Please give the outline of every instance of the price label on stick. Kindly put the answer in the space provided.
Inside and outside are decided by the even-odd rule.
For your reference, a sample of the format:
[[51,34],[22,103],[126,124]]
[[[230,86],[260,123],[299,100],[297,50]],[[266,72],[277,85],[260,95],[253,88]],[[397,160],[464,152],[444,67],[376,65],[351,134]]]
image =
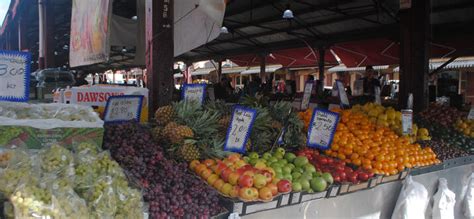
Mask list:
[[31,54],[26,52],[6,51],[0,51],[0,101],[27,102],[29,98],[30,68],[31,60]]
[[340,107],[349,106],[350,106],[349,100],[347,94],[345,90],[345,87],[341,80],[340,82],[339,80],[335,82],[337,87],[338,93],[341,103],[342,106]]
[[140,119],[141,112],[143,100],[143,95],[125,95],[123,96],[113,96],[109,97],[106,106],[104,114],[104,121],[107,123],[114,123],[127,122],[132,120],[139,121]]
[[402,115],[402,131],[403,135],[408,135],[412,133],[413,115],[413,111],[408,109],[407,110],[403,110],[401,111]]
[[300,108],[302,110],[306,110],[308,108],[312,92],[314,85],[314,83],[312,82],[307,82],[305,85],[304,92]]
[[255,120],[257,112],[253,109],[250,109],[239,106],[236,106],[234,109],[230,125],[228,129],[225,143],[224,148],[225,151],[230,151],[235,152],[244,153],[246,148],[245,147],[252,129],[253,124]]
[[468,120],[474,120],[474,107],[472,107],[469,112],[468,116]]
[[307,143],[308,146],[322,149],[329,149],[332,143],[339,119],[339,114],[325,110],[321,109],[315,109],[313,113],[309,128],[308,130]]
[[182,100],[189,102],[196,102],[202,105],[204,101],[205,98],[206,84],[185,84],[183,85],[182,96]]

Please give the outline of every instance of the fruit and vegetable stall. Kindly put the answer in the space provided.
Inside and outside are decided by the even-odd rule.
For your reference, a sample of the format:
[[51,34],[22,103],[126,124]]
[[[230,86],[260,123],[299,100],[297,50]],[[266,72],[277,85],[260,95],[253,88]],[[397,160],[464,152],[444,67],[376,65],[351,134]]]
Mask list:
[[[230,215],[253,218],[276,218],[282,215],[341,217],[369,214],[363,210],[370,208],[381,216],[390,216],[395,207],[404,179],[409,178],[422,183],[433,194],[439,178],[447,178],[451,189],[458,191],[467,183],[474,167],[473,121],[466,118],[468,113],[440,105],[433,105],[427,110],[414,116],[412,127],[408,133],[404,130],[403,112],[393,108],[371,103],[356,105],[348,109],[325,109],[317,108],[300,111],[294,108],[290,102],[270,102],[264,98],[245,97],[237,106],[218,101],[195,102],[181,101],[159,108],[155,113],[155,120],[145,124],[133,121],[111,122],[103,121],[88,107],[65,104],[12,104],[0,103],[0,188],[5,218],[29,218],[35,215],[57,218],[226,218]],[[464,196],[459,193],[456,199],[461,204]],[[441,113],[447,114],[441,120],[435,116]],[[346,208],[342,212],[336,208]]]

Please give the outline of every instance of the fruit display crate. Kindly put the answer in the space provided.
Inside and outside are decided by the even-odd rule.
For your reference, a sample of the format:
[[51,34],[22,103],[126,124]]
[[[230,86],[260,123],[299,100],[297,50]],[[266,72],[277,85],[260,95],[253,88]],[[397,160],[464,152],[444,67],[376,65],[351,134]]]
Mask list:
[[230,213],[236,213],[240,215],[241,216],[250,214],[278,208],[281,200],[284,195],[279,195],[272,199],[273,200],[267,202],[255,201],[249,202],[245,202],[238,200],[236,200],[221,196],[221,205],[225,207],[229,212]]
[[437,171],[456,167],[470,164],[474,163],[474,154],[469,156],[462,157],[451,159],[446,160],[442,163],[437,165],[421,168],[417,168],[413,169],[410,171],[410,175],[419,175],[423,174]]
[[385,175],[380,177],[379,175],[379,180],[377,184],[379,184],[391,182],[399,180],[402,180],[406,178],[406,177],[409,173],[410,169],[406,169],[403,171],[399,172],[399,173],[394,175],[386,176]]

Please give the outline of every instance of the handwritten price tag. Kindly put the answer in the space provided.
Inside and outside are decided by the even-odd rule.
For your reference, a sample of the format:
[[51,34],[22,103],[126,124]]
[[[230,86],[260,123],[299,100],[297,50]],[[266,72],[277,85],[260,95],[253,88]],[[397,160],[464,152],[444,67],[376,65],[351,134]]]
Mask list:
[[114,123],[127,122],[132,120],[139,121],[141,113],[142,106],[143,100],[143,95],[125,95],[123,96],[111,96],[108,100],[106,106],[105,112],[104,121],[108,123]]
[[306,110],[308,108],[312,92],[314,85],[314,83],[312,82],[307,82],[305,85],[304,92],[301,104],[301,110]]
[[409,110],[402,110],[402,131],[403,135],[408,135],[412,133],[413,119],[413,111],[408,109]]
[[184,86],[183,84],[182,96],[182,100],[189,102],[196,102],[202,104],[203,104],[205,97],[206,84],[185,84]]
[[26,52],[6,51],[0,51],[0,101],[27,102],[29,98],[30,68],[31,60],[31,54]]
[[347,94],[345,90],[345,87],[342,81],[336,81],[336,84],[338,92],[339,98],[340,96],[341,105],[346,106],[350,106],[350,105]]
[[321,109],[315,109],[313,113],[309,129],[308,131],[307,144],[310,147],[314,147],[322,149],[329,149],[332,143],[334,135],[339,119],[339,114],[325,110]]
[[231,123],[228,129],[225,143],[224,150],[229,151],[235,152],[244,153],[246,148],[245,147],[252,129],[253,124],[255,120],[257,114],[256,110],[252,109],[245,108],[240,106],[236,106],[233,113]]

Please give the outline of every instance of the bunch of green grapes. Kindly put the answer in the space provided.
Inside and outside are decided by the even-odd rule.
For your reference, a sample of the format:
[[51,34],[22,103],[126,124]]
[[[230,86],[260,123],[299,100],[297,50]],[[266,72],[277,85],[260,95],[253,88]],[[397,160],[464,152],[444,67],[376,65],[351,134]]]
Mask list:
[[122,187],[124,188],[117,188],[118,204],[118,208],[116,213],[115,218],[119,219],[136,218],[143,218],[143,209],[142,194],[138,190],[127,187]]
[[0,127],[0,134],[1,132],[0,139],[0,146],[5,145],[11,141],[13,139],[17,137],[22,133],[22,129],[15,127]]
[[75,193],[72,189],[72,188],[65,187],[65,189],[60,192],[58,191],[54,192],[54,196],[57,198],[58,206],[61,210],[61,218],[70,218],[85,219],[89,218],[89,211],[87,207],[86,202]]
[[117,209],[117,202],[116,195],[112,186],[112,179],[109,177],[103,177],[96,182],[89,190],[84,197],[88,204],[93,214],[99,215],[103,218],[113,218]]
[[71,152],[63,147],[59,145],[52,145],[50,148],[43,151],[41,158],[42,158],[41,166],[44,172],[50,173],[53,172],[58,172],[63,171],[68,167],[70,167],[73,163],[73,156]]
[[98,146],[96,144],[88,142],[83,142],[79,144],[78,144],[75,149],[75,153],[78,154],[86,154],[94,156],[98,154],[99,150]]
[[118,163],[114,160],[112,159],[108,153],[104,152],[99,155],[97,161],[96,159],[97,164],[97,168],[96,168],[98,176],[99,175],[106,175],[114,177],[121,177],[119,178],[125,177],[125,176],[122,169]]
[[0,192],[8,196],[12,194],[20,182],[25,181],[30,181],[37,182],[37,179],[31,174],[30,173],[29,169],[25,168],[7,168],[2,171],[0,175]]
[[10,196],[10,200],[15,208],[15,215],[19,215],[26,216],[34,213],[35,214],[45,216],[55,216],[59,214],[59,209],[52,209],[52,194],[48,190],[40,188],[31,184],[27,184],[22,186],[14,193]]

